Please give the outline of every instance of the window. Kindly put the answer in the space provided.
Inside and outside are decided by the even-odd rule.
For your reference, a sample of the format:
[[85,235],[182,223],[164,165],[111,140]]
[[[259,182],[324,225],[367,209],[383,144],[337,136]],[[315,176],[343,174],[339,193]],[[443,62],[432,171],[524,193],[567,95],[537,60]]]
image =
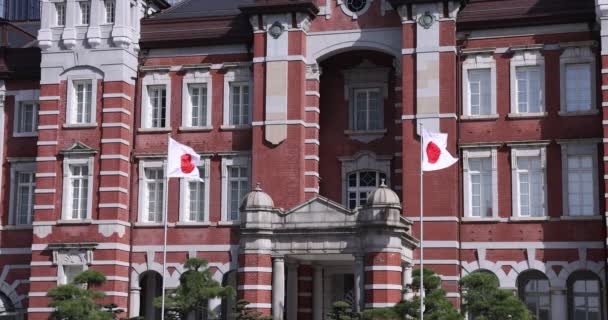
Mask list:
[[249,84],[241,82],[234,82],[230,84],[230,125],[249,125],[249,114],[250,112],[249,107],[250,99]]
[[150,112],[149,124],[148,124],[150,128],[165,128],[167,125],[167,100],[167,91],[165,86],[148,86],[147,90],[148,92],[149,104],[149,114]]
[[35,179],[36,163],[16,163],[11,166],[11,201],[10,203],[11,215],[9,223],[16,225],[29,225],[32,221],[33,205],[34,201]]
[[160,161],[140,162],[140,189],[139,202],[140,222],[155,223],[162,222],[164,218],[164,213],[166,209],[165,200],[165,179],[164,162]]
[[468,72],[468,103],[470,115],[488,115],[492,114],[492,110],[491,75],[491,69],[470,69]]
[[595,275],[587,273],[580,272],[572,275],[568,281],[570,319],[583,320],[598,320],[602,319],[602,314],[601,285],[599,280]]
[[202,84],[190,84],[188,87],[189,94],[190,120],[190,127],[203,127],[207,126],[208,122],[207,115],[207,89],[206,85]]
[[40,20],[40,0],[0,0],[0,17],[4,18],[10,21],[17,21],[36,20]]
[[81,1],[79,2],[80,14],[80,24],[83,25],[88,25],[90,21],[90,2],[88,1]]
[[59,278],[59,284],[64,285],[73,283],[75,278],[81,273],[85,271],[85,266],[83,265],[63,265],[62,267],[63,273]]
[[91,218],[92,195],[93,177],[93,158],[76,158],[67,157],[64,159],[63,202],[63,219],[68,220],[85,220]]
[[17,103],[14,133],[15,136],[29,136],[37,134],[38,103],[31,101],[25,101]]
[[599,205],[597,173],[598,162],[597,157],[597,146],[593,143],[574,142],[570,143],[565,142],[561,144],[562,150],[562,181],[564,190],[563,199],[564,215],[569,216],[593,216],[599,214]]
[[68,108],[68,116],[69,124],[76,125],[90,124],[94,123],[95,114],[95,99],[94,97],[96,88],[95,83],[96,81],[89,79],[84,79],[80,80],[71,80],[71,88],[72,96],[70,105]]
[[187,222],[209,222],[209,189],[208,185],[209,177],[209,170],[210,158],[205,159],[201,159],[202,164],[199,168],[200,175],[203,181],[199,181],[184,179],[181,180],[180,204],[180,221]]
[[535,66],[529,67],[516,67],[516,80],[517,104],[519,113],[537,113],[542,111],[542,92],[540,84],[540,68]]
[[115,0],[106,0],[104,1],[105,7],[105,23],[112,24],[115,22]]
[[514,190],[513,195],[514,207],[516,216],[523,217],[542,217],[546,216],[546,207],[545,202],[546,198],[545,177],[545,148],[537,149],[529,148],[531,149],[512,149],[512,155],[513,159],[512,164],[514,174],[513,181],[513,186]]
[[536,320],[551,320],[551,308],[550,285],[548,279],[541,273],[537,271],[528,271],[521,274],[518,278],[518,289],[520,298],[526,305]]
[[66,17],[66,11],[65,2],[57,2],[55,3],[56,17],[56,21],[55,21],[57,26],[63,26],[65,25]]
[[565,69],[566,77],[566,111],[570,112],[587,111],[592,109],[592,99],[591,97],[592,93],[591,87],[593,83],[591,77],[591,65],[587,63],[583,63],[579,64],[566,64],[566,71]]
[[378,188],[384,180],[386,184],[386,174],[376,171],[358,171],[348,175],[348,208],[353,209],[366,204],[369,194]]
[[491,150],[473,149],[464,151],[463,173],[464,191],[464,204],[466,217],[474,218],[488,218],[496,216],[497,200],[495,195],[497,194],[497,181],[496,160],[497,150],[493,147]]
[[250,190],[250,176],[251,172],[250,167],[250,157],[237,156],[239,157],[227,157],[222,159],[222,221],[238,221],[240,218],[240,208],[241,201]]
[[354,110],[353,115],[354,117],[353,122],[355,125],[354,129],[364,131],[383,129],[383,96],[380,88],[374,88],[370,89],[353,89]]

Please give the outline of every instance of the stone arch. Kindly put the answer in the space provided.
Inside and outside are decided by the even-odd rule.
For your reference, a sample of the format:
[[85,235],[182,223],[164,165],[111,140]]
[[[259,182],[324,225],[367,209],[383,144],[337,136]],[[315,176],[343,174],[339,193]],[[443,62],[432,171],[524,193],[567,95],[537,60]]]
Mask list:
[[[493,262],[484,260],[477,262],[477,261],[470,263],[463,263],[461,267],[461,272],[463,276],[476,272],[486,272],[494,274],[498,278],[499,282],[499,286],[502,288],[507,288],[512,287],[511,277],[509,277],[501,267],[501,266]],[[511,274],[512,270],[511,271],[509,274]]]
[[398,62],[400,65],[400,59],[401,53],[400,49],[396,48],[380,42],[368,40],[348,40],[341,42],[332,44],[319,50],[319,51],[312,53],[312,59],[317,62],[320,62],[335,55],[350,51],[368,50],[381,52],[393,56]]
[[4,295],[9,301],[15,309],[21,309],[23,308],[22,303],[22,299],[15,290],[16,285],[10,286],[5,281],[1,281],[3,282],[0,282],[0,294]]
[[104,72],[100,69],[96,67],[88,65],[84,65],[80,66],[71,67],[66,69],[61,72],[60,77],[61,80],[66,80],[72,76],[94,76],[98,79],[104,79]]

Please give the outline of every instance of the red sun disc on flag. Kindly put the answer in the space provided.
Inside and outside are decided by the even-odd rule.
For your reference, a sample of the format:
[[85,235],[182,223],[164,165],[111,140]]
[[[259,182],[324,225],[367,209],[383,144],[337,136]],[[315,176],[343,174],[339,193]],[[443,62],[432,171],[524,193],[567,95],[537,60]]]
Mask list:
[[187,174],[191,173],[194,169],[195,168],[193,163],[192,162],[192,156],[189,154],[183,154],[181,157],[181,171]]
[[434,164],[439,160],[441,154],[441,150],[435,143],[431,142],[430,141],[427,145],[426,151],[427,157],[429,163]]

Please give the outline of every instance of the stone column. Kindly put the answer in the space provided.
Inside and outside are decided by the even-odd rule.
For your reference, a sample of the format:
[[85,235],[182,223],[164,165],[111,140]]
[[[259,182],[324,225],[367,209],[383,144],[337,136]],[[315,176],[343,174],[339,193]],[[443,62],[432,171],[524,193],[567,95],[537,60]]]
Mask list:
[[404,291],[403,298],[403,299],[407,300],[413,298],[413,294],[410,290],[406,290],[410,284],[411,285],[413,281],[412,274],[412,265],[410,264],[404,264],[403,267],[402,286]]
[[285,278],[284,257],[273,257],[273,270],[272,274],[273,276],[272,299],[272,310],[273,320],[284,320],[285,294]]
[[354,307],[355,311],[360,312],[364,307],[363,299],[364,295],[364,256],[362,255],[355,256],[354,275],[354,288],[355,300]]
[[380,308],[391,307],[398,303],[402,297],[402,279],[401,254],[396,252],[373,252],[367,254],[365,260],[366,279],[365,280],[365,308]]
[[322,266],[314,265],[313,268],[313,320],[323,320],[323,271]]
[[551,320],[568,320],[568,307],[566,291],[565,289],[555,289],[551,291]]
[[129,310],[129,317],[131,318],[138,317],[140,313],[140,299],[141,288],[137,287],[138,288],[131,288],[130,290],[130,294],[129,299],[130,297]]
[[298,307],[298,263],[289,263],[287,267],[288,270],[287,275],[287,292],[286,296],[287,308],[287,319],[297,319]]

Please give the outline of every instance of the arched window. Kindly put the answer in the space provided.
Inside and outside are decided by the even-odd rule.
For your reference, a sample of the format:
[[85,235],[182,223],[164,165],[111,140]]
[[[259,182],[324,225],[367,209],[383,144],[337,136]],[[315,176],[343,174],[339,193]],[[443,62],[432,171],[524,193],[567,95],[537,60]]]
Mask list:
[[14,320],[21,319],[20,315],[17,313],[15,308],[12,303],[8,297],[1,293],[0,294],[0,320]]
[[520,299],[524,302],[529,309],[531,313],[535,316],[537,320],[549,320],[551,312],[550,293],[550,285],[546,276],[542,273],[535,270],[527,271],[519,275],[517,282]]
[[602,301],[601,296],[602,288],[599,278],[595,275],[589,272],[577,272],[570,276],[568,280],[568,294],[570,319],[575,320],[598,320],[602,319]]
[[348,197],[348,207],[351,209],[355,209],[356,207],[365,205],[369,194],[380,186],[383,179],[386,184],[386,174],[378,171],[358,171],[348,174],[348,181],[347,193]]
[[161,317],[161,311],[154,306],[154,299],[161,296],[162,288],[162,276],[158,273],[154,271],[148,271],[141,275],[140,285],[141,289],[140,312],[140,316],[145,320],[159,320]]
[[[233,315],[235,311],[234,309],[236,305],[236,298],[234,296],[222,298],[222,305],[220,319],[225,320],[232,320],[236,318]],[[222,284],[224,287],[228,286],[232,287],[236,292],[237,288],[237,271],[232,271],[224,275],[224,278]]]

